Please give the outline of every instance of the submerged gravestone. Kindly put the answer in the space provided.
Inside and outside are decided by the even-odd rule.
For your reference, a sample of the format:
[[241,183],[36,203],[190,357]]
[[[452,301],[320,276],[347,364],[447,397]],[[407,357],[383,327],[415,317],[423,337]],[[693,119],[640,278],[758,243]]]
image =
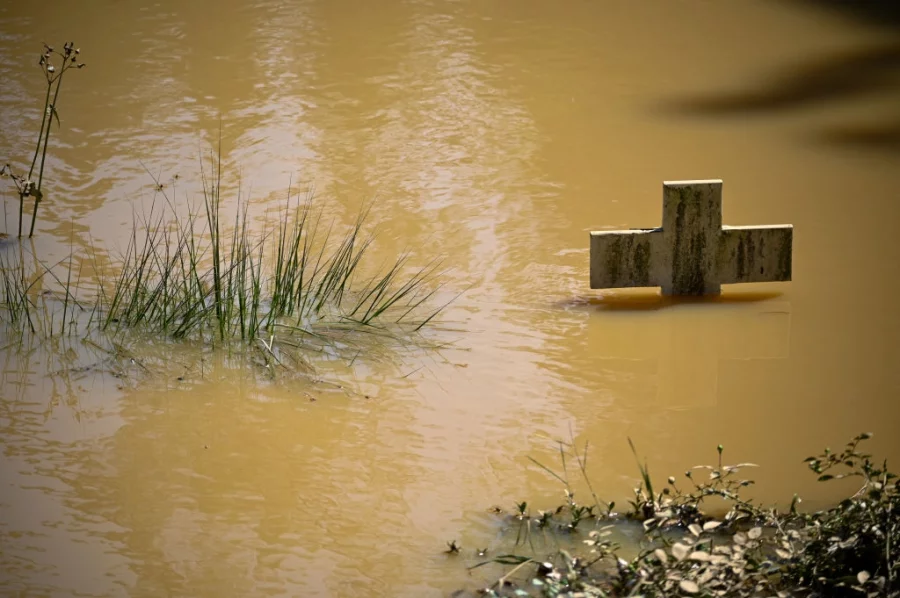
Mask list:
[[793,225],[752,226],[734,227],[722,226],[722,180],[716,180],[664,182],[662,228],[590,232],[590,288],[661,287],[664,295],[714,295],[720,293],[721,284],[782,281],[791,281]]

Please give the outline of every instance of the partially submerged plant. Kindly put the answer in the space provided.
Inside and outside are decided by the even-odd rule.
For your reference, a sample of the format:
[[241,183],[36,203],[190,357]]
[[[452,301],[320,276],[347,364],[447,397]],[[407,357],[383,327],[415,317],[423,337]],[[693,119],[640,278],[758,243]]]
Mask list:
[[800,549],[794,554],[789,577],[794,583],[834,595],[897,595],[900,591],[900,551],[897,546],[900,535],[900,493],[897,486],[897,475],[888,470],[886,461],[874,462],[872,455],[859,450],[859,444],[872,434],[861,434],[848,443],[839,454],[827,449],[819,455],[806,459],[808,466],[821,482],[845,478],[859,478],[863,484],[853,495],[827,511],[799,516],[802,523]]
[[[755,482],[737,477],[740,470],[758,465],[751,463],[741,463],[733,465],[723,465],[722,458],[724,448],[720,444],[717,448],[718,460],[717,466],[703,465],[694,467],[683,474],[692,487],[685,489],[679,488],[675,477],[668,477],[666,486],[655,494],[647,466],[638,462],[641,473],[641,484],[634,490],[635,498],[631,501],[632,509],[630,516],[641,520],[647,530],[703,523],[710,519],[710,515],[702,510],[703,503],[714,496],[730,506],[722,521],[733,524],[748,518],[757,518],[762,515],[760,509],[741,496],[741,491]],[[698,470],[709,471],[708,479],[697,479],[694,473]],[[631,448],[637,458],[635,447],[629,438]]]
[[[364,230],[367,209],[342,233],[334,223],[325,222],[323,209],[313,207],[311,194],[301,201],[290,194],[276,221],[259,234],[252,231],[248,201],[238,197],[236,214],[230,224],[223,216],[221,162],[216,162],[210,175],[204,172],[203,202],[200,209],[181,214],[156,180],[157,195],[168,208],[159,209],[156,200],[145,217],[135,217],[127,246],[120,258],[101,264],[95,251],[92,267],[98,278],[84,286],[81,280],[82,260],[75,264],[72,257],[48,267],[34,257],[35,266],[25,267],[26,247],[11,248],[12,256],[0,256],[0,321],[27,333],[67,334],[97,332],[113,337],[133,331],[215,346],[240,344],[261,356],[268,371],[310,369],[301,352],[316,350],[331,356],[352,354],[354,359],[372,345],[365,341],[419,341],[418,333],[446,307],[430,305],[440,287],[439,261],[433,260],[420,267],[409,268],[410,254],[403,254],[380,269],[366,264],[375,238]],[[95,288],[93,298],[80,297],[79,286]]]
[[[641,479],[629,512],[620,517],[610,512],[597,518],[596,528],[587,533],[582,543],[589,548],[585,554],[559,549],[551,556],[507,554],[476,564],[474,569],[488,564],[515,565],[515,572],[534,562],[533,574],[513,579],[512,570],[481,592],[486,595],[605,596],[720,596],[761,597],[900,596],[898,535],[900,531],[900,500],[895,475],[858,448],[870,435],[861,433],[839,453],[828,451],[805,460],[821,482],[854,476],[863,482],[858,491],[832,508],[808,514],[798,513],[796,496],[788,512],[764,509],[740,495],[752,482],[737,478],[737,471],[752,464],[722,465],[723,446],[717,447],[718,465],[693,468],[685,474],[692,487],[680,491],[673,477],[662,490],[656,493],[646,464],[638,461]],[[631,520],[641,521],[644,534],[640,552],[630,559],[621,557],[621,546],[610,538],[614,531]],[[724,499],[727,511],[715,515],[702,508],[710,497]],[[567,504],[571,500],[568,481],[548,468],[540,466],[566,484]],[[556,509],[574,521],[577,516],[566,504]],[[700,481],[694,472],[708,470],[710,478]]]
[[323,212],[312,207],[311,199],[284,206],[275,228],[259,236],[251,233],[247,202],[239,202],[233,224],[229,227],[221,219],[222,202],[220,168],[217,164],[211,179],[205,179],[202,217],[193,212],[170,222],[164,213],[152,213],[143,224],[137,220],[115,281],[102,285],[103,329],[137,328],[178,338],[196,337],[224,343],[234,339],[261,345],[274,362],[279,362],[278,346],[291,346],[332,333],[357,332],[379,335],[393,335],[387,322],[409,332],[417,332],[443,309],[426,307],[441,285],[430,286],[438,274],[439,262],[433,261],[411,272],[405,267],[410,255],[403,254],[385,269],[366,276],[362,264],[375,239],[364,232],[365,209],[345,234],[336,239],[334,224],[323,224]]
[[[34,200],[29,237],[33,236],[37,215],[38,206],[43,198],[42,188],[50,134],[54,117],[58,127],[60,123],[58,109],[59,95],[63,78],[66,72],[73,68],[80,69],[86,65],[79,61],[80,49],[76,48],[74,42],[66,42],[61,52],[46,44],[38,62],[46,81],[46,90],[40,128],[32,160],[27,175],[16,174],[8,162],[0,170],[0,175],[11,178],[16,186],[19,197],[18,237],[22,237],[25,199],[31,196]],[[37,180],[33,179],[37,167]]]

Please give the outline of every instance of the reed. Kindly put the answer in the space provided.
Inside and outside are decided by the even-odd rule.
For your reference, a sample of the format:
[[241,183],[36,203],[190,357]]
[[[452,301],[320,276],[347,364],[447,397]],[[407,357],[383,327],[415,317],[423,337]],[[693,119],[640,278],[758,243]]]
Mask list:
[[[76,48],[74,42],[66,42],[61,52],[45,44],[39,62],[46,84],[40,129],[27,175],[16,174],[10,163],[6,163],[0,170],[0,175],[11,179],[16,187],[19,199],[18,237],[22,237],[25,206],[25,200],[30,197],[34,199],[31,223],[28,236],[33,237],[37,216],[38,207],[43,198],[42,188],[53,119],[60,127],[60,121],[58,109],[61,86],[65,74],[72,69],[82,69],[86,64],[79,62],[80,49]],[[37,169],[37,179],[33,178]]]

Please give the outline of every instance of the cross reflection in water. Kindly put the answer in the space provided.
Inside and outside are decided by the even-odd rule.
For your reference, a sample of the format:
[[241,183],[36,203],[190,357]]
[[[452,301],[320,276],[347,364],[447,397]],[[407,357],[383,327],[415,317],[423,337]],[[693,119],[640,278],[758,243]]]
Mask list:
[[608,295],[590,302],[599,308],[592,325],[596,327],[591,336],[602,344],[595,355],[607,370],[616,370],[615,361],[656,360],[656,397],[662,407],[678,409],[712,407],[718,405],[718,380],[721,361],[780,360],[789,357],[791,322],[791,304],[787,301],[760,300],[768,297],[759,293],[741,293],[722,296],[714,300],[680,300],[651,295]]

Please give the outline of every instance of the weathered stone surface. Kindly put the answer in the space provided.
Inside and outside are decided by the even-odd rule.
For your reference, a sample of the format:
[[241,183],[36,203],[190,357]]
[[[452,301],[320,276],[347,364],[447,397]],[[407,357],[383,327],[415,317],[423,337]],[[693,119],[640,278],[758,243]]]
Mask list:
[[[591,288],[609,288],[655,286],[661,286],[661,268],[650,269],[652,264],[659,264],[663,241],[662,230],[646,230],[591,232]],[[595,262],[599,267],[594,267]]]
[[687,181],[664,184],[663,215],[664,261],[668,262],[671,275],[664,278],[661,282],[663,295],[694,295],[719,294],[720,286],[716,276],[718,239],[722,224],[721,195],[721,181]]
[[717,180],[665,182],[663,200],[663,227],[656,229],[591,232],[590,259],[590,288],[661,287],[664,295],[702,295],[719,294],[721,284],[751,282],[790,281],[792,274],[792,225],[734,227],[722,227],[722,180]]
[[792,227],[788,225],[771,226],[723,227],[719,243],[718,260],[719,279],[721,284],[779,281],[790,281],[792,276]]

